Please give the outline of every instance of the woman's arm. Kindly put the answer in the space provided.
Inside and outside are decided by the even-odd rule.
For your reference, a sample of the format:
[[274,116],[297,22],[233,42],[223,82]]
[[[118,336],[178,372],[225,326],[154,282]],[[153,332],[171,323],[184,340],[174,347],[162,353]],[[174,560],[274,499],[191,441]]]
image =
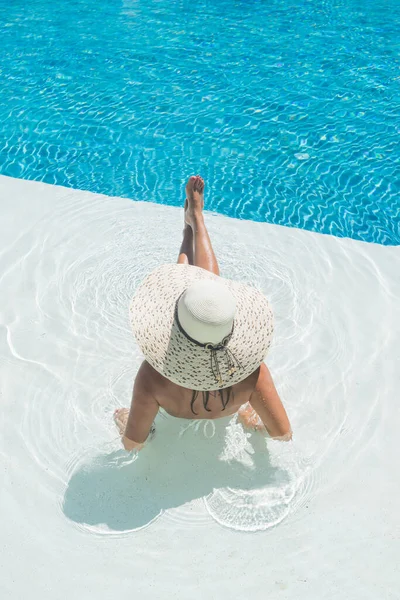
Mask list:
[[141,449],[149,434],[154,420],[159,410],[159,406],[152,394],[151,383],[145,362],[140,368],[135,379],[130,410],[122,440],[126,450]]
[[288,441],[292,438],[292,432],[290,423],[271,376],[268,367],[263,363],[260,368],[259,374],[255,390],[250,397],[250,403],[255,412],[258,414],[267,431],[272,438]]

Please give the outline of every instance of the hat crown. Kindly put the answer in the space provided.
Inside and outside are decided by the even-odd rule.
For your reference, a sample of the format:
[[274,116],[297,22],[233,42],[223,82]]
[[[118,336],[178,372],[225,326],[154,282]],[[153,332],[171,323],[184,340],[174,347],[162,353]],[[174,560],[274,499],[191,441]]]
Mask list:
[[178,317],[181,326],[190,337],[203,344],[218,344],[231,333],[236,309],[236,302],[234,296],[226,286],[218,281],[208,280],[198,280],[191,284],[182,295],[178,302]]
[[[130,308],[130,319],[135,336],[146,359],[154,369],[175,384],[187,389],[206,391],[226,388],[242,381],[259,367],[270,347],[273,331],[273,317],[270,305],[264,295],[256,289],[241,283],[222,278],[197,266],[185,264],[161,265],[145,278],[132,300]],[[197,282],[207,282],[206,286],[197,287]],[[206,348],[207,343],[212,344],[216,348]],[[222,348],[218,346],[228,337]],[[212,288],[208,282],[215,282]]]

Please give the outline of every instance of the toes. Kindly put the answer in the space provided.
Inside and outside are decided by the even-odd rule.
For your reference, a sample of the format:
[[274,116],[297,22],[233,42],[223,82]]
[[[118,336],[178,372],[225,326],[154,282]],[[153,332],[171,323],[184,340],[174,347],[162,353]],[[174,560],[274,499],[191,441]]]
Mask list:
[[202,188],[204,185],[202,178],[201,178],[198,174],[195,179],[194,188],[194,190],[201,193],[202,189]]
[[195,176],[191,176],[188,181],[187,186],[188,189],[202,193],[204,188],[204,181],[199,174]]
[[197,182],[197,190],[201,193],[203,192],[204,188],[204,180],[199,176],[198,175]]
[[190,191],[194,189],[195,182],[196,180],[195,176],[190,176],[192,177],[189,177],[186,187],[186,189]]

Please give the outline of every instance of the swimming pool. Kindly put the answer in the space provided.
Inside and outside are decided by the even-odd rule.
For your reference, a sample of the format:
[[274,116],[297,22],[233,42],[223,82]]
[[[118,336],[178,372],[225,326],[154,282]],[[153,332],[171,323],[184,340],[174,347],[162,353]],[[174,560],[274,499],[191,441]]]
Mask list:
[[55,3],[47,0],[0,2],[1,68],[0,119],[2,123],[0,174],[148,201],[177,205],[183,202],[182,186],[188,174],[200,172],[208,183],[208,208],[224,215],[291,226],[383,244],[400,244],[400,157],[398,141],[400,130],[399,22],[400,4],[394,0],[373,3],[278,0],[242,2],[204,0],[167,2],[130,0],[92,3],[87,0]]
[[[399,156],[398,3],[327,2],[183,1],[128,0],[50,2],[46,0],[0,2],[0,117],[2,124],[0,165],[0,598],[44,600],[175,599],[384,600],[399,600],[399,478],[395,475],[400,413],[397,408],[400,319]],[[294,440],[285,446],[245,431],[233,420],[202,427],[158,416],[156,437],[139,456],[124,453],[112,419],[114,408],[129,404],[133,378],[142,359],[129,327],[129,299],[146,274],[161,263],[175,261],[181,239],[183,186],[187,173],[200,171],[208,183],[206,207],[220,213],[205,217],[223,275],[257,286],[269,297],[276,317],[276,332],[268,362],[294,428]]]

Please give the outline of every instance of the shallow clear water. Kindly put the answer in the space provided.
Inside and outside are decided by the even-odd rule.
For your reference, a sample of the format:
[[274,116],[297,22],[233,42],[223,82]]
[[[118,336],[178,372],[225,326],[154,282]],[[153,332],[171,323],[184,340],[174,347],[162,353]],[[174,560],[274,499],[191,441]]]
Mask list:
[[124,453],[112,419],[114,408],[129,404],[133,379],[142,357],[130,331],[128,309],[132,294],[147,272],[163,262],[176,260],[181,236],[183,209],[105,197],[37,183],[0,177],[0,467],[0,530],[1,598],[108,600],[117,592],[119,597],[217,599],[270,598],[374,600],[384,596],[396,600],[399,580],[397,563],[400,483],[390,457],[397,457],[400,416],[397,406],[400,307],[398,302],[400,249],[311,234],[305,231],[206,215],[222,274],[258,286],[269,298],[277,320],[273,346],[267,360],[294,427],[294,441],[284,445],[247,432],[234,419],[201,424],[158,416],[155,437],[137,457]]
[[0,0],[1,75],[0,118],[2,125],[0,173],[132,198],[179,205],[183,197],[182,185],[187,174],[200,172],[208,182],[208,208],[232,216],[293,226],[384,244],[400,244],[400,151],[399,1],[393,0],[372,3],[339,0],[335,2],[280,0],[243,2],[223,0],[175,1],[100,1],[76,0],[67,2]]
[[[144,453],[132,459],[123,452],[111,417],[116,407],[129,405],[133,378],[143,358],[130,332],[127,308],[134,290],[152,268],[166,260],[174,260],[179,247],[181,212],[168,212],[162,207],[124,203],[116,199],[99,202],[65,196],[64,203],[55,198],[56,212],[43,212],[34,228],[24,229],[3,255],[5,273],[0,288],[15,299],[3,318],[7,341],[4,354],[11,362],[5,374],[5,398],[20,398],[13,409],[19,416],[14,422],[26,446],[29,459],[41,466],[43,483],[67,517],[84,529],[102,534],[121,534],[147,526],[162,516],[188,525],[209,523],[209,516],[221,524],[237,530],[252,531],[267,530],[295,512],[325,484],[324,470],[327,464],[350,463],[355,441],[353,435],[341,442],[343,429],[356,429],[358,416],[350,404],[348,372],[358,368],[356,338],[350,310],[337,311],[343,299],[328,292],[335,279],[330,256],[316,238],[305,244],[294,239],[298,264],[307,264],[307,273],[285,257],[277,230],[267,242],[256,230],[243,230],[243,223],[220,221],[219,217],[209,218],[210,229],[223,275],[260,287],[269,298],[276,313],[276,335],[268,360],[294,426],[296,444],[267,443],[261,435],[247,434],[234,418],[199,423],[158,415],[156,422],[156,436]],[[375,400],[363,418],[358,449],[367,443],[383,409]],[[360,285],[364,277],[377,277],[375,267],[362,255],[362,265],[352,286]],[[388,280],[382,279],[380,291],[389,311]],[[350,273],[342,279],[343,295],[351,294]],[[353,260],[353,275],[357,257],[343,251],[345,262]],[[15,377],[20,363],[26,376],[20,380]],[[368,388],[377,398],[379,385],[377,381]],[[376,360],[376,348],[366,363]],[[237,238],[241,230],[245,239]],[[25,247],[25,252],[12,250]]]

